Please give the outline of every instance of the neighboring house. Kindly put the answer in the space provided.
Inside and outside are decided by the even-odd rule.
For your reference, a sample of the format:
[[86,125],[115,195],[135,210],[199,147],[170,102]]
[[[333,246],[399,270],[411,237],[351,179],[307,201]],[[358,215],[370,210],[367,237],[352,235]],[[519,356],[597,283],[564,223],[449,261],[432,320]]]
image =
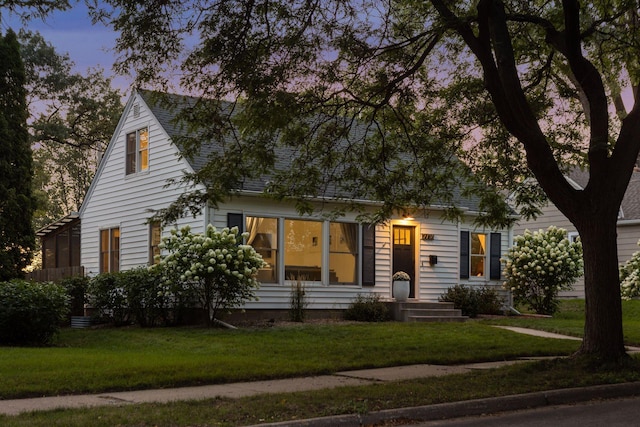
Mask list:
[[[618,245],[618,256],[620,265],[631,258],[634,252],[638,251],[638,242],[640,238],[640,169],[636,169],[633,173],[621,205],[617,223]],[[566,229],[570,239],[574,240],[579,236],[575,227],[550,201],[542,209],[542,214],[534,220],[522,221],[515,225],[513,230],[515,235],[522,235],[526,229],[533,231],[547,228],[552,225]],[[588,172],[577,169],[570,173],[567,179],[576,189],[583,189],[587,185],[589,177]],[[581,277],[574,285],[573,290],[561,292],[559,296],[569,298],[584,298],[584,281]]]
[[[510,230],[475,229],[472,224],[478,209],[476,200],[468,200],[461,205],[469,213],[461,223],[446,222],[437,208],[430,210],[428,217],[405,218],[396,217],[381,225],[373,226],[358,223],[353,213],[333,222],[317,216],[300,216],[292,204],[267,198],[263,194],[265,182],[245,184],[239,194],[217,208],[206,208],[199,216],[180,219],[176,226],[190,225],[193,232],[203,232],[208,222],[219,228],[235,226],[249,233],[248,241],[263,257],[268,265],[257,274],[262,286],[257,293],[260,301],[247,303],[245,309],[286,310],[290,308],[291,278],[297,276],[305,277],[308,309],[342,309],[347,307],[359,293],[374,293],[389,301],[392,297],[391,275],[399,269],[411,275],[411,298],[417,301],[436,301],[448,288],[460,283],[468,285],[500,285],[500,255],[506,251],[513,237]],[[166,108],[153,103],[149,92],[139,90],[131,96],[81,207],[81,263],[88,274],[93,276],[102,272],[125,270],[152,263],[162,235],[169,232],[155,223],[147,223],[152,211],[165,208],[183,192],[193,190],[185,184],[166,187],[167,179],[180,179],[185,171],[194,171],[203,166],[205,158],[181,159],[178,147],[171,142],[178,131],[172,122],[173,115]]]

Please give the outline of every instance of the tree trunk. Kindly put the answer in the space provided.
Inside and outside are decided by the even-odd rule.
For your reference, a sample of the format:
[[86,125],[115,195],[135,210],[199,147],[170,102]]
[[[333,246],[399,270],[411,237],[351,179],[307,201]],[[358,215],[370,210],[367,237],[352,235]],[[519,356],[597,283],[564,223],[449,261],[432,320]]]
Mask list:
[[619,280],[616,220],[604,219],[602,215],[587,214],[581,216],[589,218],[582,221],[576,221],[575,224],[580,234],[583,248],[585,295],[585,319],[584,338],[577,355],[591,356],[602,362],[618,362],[627,356],[624,346],[622,323],[622,309]]

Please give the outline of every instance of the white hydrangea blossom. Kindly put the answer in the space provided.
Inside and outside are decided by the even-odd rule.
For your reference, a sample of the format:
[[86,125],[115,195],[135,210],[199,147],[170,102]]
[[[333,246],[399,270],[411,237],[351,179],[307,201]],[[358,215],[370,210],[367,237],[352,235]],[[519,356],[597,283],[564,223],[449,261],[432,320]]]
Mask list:
[[[629,260],[624,264],[620,266],[620,275],[621,285],[620,283],[621,296],[623,300],[630,300],[634,298],[640,297],[640,252],[635,252]],[[640,240],[637,244],[640,245]]]
[[552,226],[545,230],[540,230],[533,232],[526,230],[524,235],[518,236],[514,239],[514,245],[501,260],[504,264],[504,273],[507,279],[502,286],[506,289],[512,291],[515,302],[525,304],[539,313],[546,314],[552,314],[557,308],[556,296],[560,290],[570,290],[575,280],[583,274],[582,246],[579,241],[573,243],[568,240],[566,230]]
[[210,320],[214,319],[217,309],[229,309],[238,307],[247,300],[256,300],[255,291],[259,286],[256,273],[264,264],[262,257],[249,245],[242,244],[248,233],[240,234],[237,227],[218,230],[209,223],[204,234],[192,234],[189,225],[177,230],[171,230],[170,235],[163,239],[162,246],[167,253],[156,267],[165,270],[165,275],[194,288],[200,297],[200,301],[203,307],[208,309]]

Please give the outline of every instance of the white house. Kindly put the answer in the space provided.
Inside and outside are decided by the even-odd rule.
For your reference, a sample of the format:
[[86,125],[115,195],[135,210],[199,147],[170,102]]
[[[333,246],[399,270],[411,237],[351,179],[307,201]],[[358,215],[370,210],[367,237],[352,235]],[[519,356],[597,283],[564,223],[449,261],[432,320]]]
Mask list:
[[[199,216],[182,218],[176,226],[189,224],[194,232],[202,232],[209,222],[217,227],[237,226],[251,234],[248,239],[269,265],[258,273],[261,287],[258,293],[259,301],[248,303],[245,309],[289,309],[290,278],[296,275],[305,277],[308,309],[345,309],[357,294],[376,293],[386,300],[392,300],[391,275],[402,269],[411,275],[411,300],[436,302],[441,294],[456,284],[500,286],[500,257],[512,240],[511,230],[476,229],[472,225],[478,202],[466,200],[462,206],[468,214],[461,223],[445,221],[437,208],[430,210],[428,217],[393,218],[383,225],[372,226],[356,222],[354,214],[333,222],[317,216],[300,216],[291,204],[277,202],[264,196],[258,187],[245,189],[217,209],[206,208]],[[185,171],[193,171],[202,166],[202,159],[189,160],[179,157],[179,148],[171,142],[177,131],[171,120],[172,114],[161,106],[153,103],[150,92],[136,91],[130,98],[102,160],[79,213],[81,220],[81,264],[89,275],[129,269],[151,263],[162,234],[169,231],[148,223],[152,211],[166,207],[182,193],[194,189],[178,185],[166,186],[168,178],[180,179]]]
[[[640,238],[640,168],[636,167],[633,173],[621,204],[617,222],[617,242],[619,263],[623,264],[631,258],[635,252],[639,250],[638,245]],[[534,220],[521,220],[514,227],[514,235],[522,235],[527,229],[534,231],[547,228],[552,225],[565,229],[568,233],[568,237],[573,241],[578,238],[578,233],[575,227],[558,209],[553,203],[549,202],[541,208],[541,214]],[[566,178],[575,189],[583,189],[588,185],[589,175],[587,171],[576,168],[570,172]],[[559,296],[565,298],[584,298],[584,278],[579,278],[573,286],[573,290],[560,292]]]

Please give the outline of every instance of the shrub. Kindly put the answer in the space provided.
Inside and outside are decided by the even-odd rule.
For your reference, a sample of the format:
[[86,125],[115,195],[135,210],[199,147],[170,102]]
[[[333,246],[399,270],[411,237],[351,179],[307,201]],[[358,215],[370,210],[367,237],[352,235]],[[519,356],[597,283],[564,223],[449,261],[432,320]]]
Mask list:
[[486,286],[478,288],[474,288],[459,284],[452,287],[448,288],[446,292],[439,297],[439,301],[446,302],[452,302],[455,308],[461,310],[463,315],[476,318],[478,314],[500,314],[502,311],[503,301],[499,296],[496,290]]
[[382,302],[379,295],[375,294],[358,294],[349,306],[344,313],[344,319],[349,320],[367,322],[382,322],[391,320],[391,314],[386,304]]
[[300,278],[298,278],[292,282],[290,300],[290,320],[294,322],[304,322],[306,313],[306,308],[308,304],[305,287]]
[[120,280],[122,273],[103,273],[90,279],[88,288],[89,296],[89,301],[92,307],[97,310],[96,317],[101,320],[105,320],[119,326],[130,324],[132,320],[130,314],[127,299],[126,291],[123,287],[122,281]]
[[85,276],[75,276],[62,279],[57,283],[64,288],[70,300],[70,316],[84,316],[84,305],[86,302],[86,294],[89,282],[89,278]]
[[105,273],[92,278],[89,284],[90,301],[93,307],[98,310],[98,318],[112,323],[117,326],[127,325],[133,322],[145,327],[162,325],[166,326],[181,323],[184,310],[195,305],[195,300],[189,288],[185,288],[179,283],[166,283],[159,274],[158,270],[145,267],[139,267],[127,271],[115,273]]
[[478,294],[475,290],[467,286],[458,284],[452,287],[448,288],[446,292],[439,297],[439,300],[443,302],[452,302],[455,308],[461,310],[463,315],[471,317],[477,317],[479,310]]
[[[620,266],[620,284],[621,296],[623,300],[628,300],[640,296],[640,252],[635,252],[629,260],[624,264]],[[638,243],[640,246],[640,241]]]
[[46,345],[58,331],[61,324],[66,318],[68,311],[68,304],[66,291],[62,286],[48,282],[40,283],[21,280],[14,280],[6,282],[0,282],[0,343],[5,344],[34,345]]
[[159,270],[165,284],[179,283],[191,288],[197,296],[200,304],[207,316],[207,324],[211,326],[219,311],[239,307],[246,301],[256,299],[255,290],[260,286],[256,278],[258,269],[262,267],[264,263],[261,256],[250,246],[241,244],[243,239],[248,237],[248,232],[240,235],[237,228],[218,230],[209,224],[204,234],[192,234],[188,225],[179,230],[172,230],[170,236],[164,238],[161,247],[169,253],[153,268]]
[[504,306],[504,301],[499,295],[496,289],[484,286],[476,290],[477,294],[478,306],[478,314],[484,314],[495,315],[502,314]]
[[575,280],[583,274],[582,246],[579,242],[572,243],[568,240],[566,230],[551,226],[545,231],[541,230],[532,233],[527,229],[524,235],[515,237],[515,245],[508,251],[504,260],[506,281],[503,286],[513,293],[515,303],[525,305],[539,314],[553,314],[558,308],[557,293],[562,290],[570,290]]

